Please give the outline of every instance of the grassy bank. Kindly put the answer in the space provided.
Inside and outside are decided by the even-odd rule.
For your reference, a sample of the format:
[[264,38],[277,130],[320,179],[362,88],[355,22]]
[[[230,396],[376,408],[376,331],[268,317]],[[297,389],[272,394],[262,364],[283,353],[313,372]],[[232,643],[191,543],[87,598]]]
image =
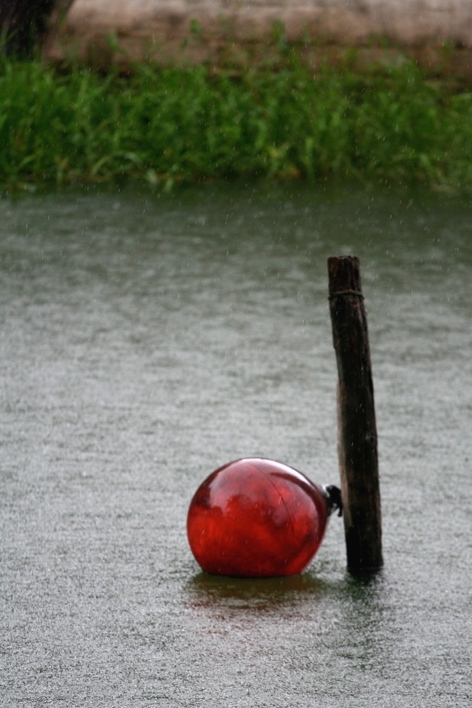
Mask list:
[[130,78],[111,73],[105,76],[77,66],[60,73],[40,62],[3,62],[0,66],[0,186],[10,188],[34,184],[145,179],[152,183],[183,179],[190,180],[264,176],[286,178],[353,177],[368,180],[399,180],[472,187],[472,90],[454,89],[445,82],[430,80],[411,63],[395,69],[358,74],[347,68],[322,70],[317,76],[295,61],[287,60],[276,72],[250,68],[235,76],[223,71],[215,74],[205,67],[157,69],[141,65]]

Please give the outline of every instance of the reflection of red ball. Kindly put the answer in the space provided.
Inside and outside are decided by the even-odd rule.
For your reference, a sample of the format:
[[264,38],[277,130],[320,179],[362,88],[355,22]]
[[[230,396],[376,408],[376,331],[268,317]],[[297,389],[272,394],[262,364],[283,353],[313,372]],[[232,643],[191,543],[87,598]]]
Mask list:
[[325,492],[302,474],[285,465],[270,460],[254,458],[234,461],[213,472],[200,486],[192,499],[188,513],[187,530],[191,550],[203,570],[211,574],[246,577],[288,576],[302,572],[313,558],[323,538],[329,513]]

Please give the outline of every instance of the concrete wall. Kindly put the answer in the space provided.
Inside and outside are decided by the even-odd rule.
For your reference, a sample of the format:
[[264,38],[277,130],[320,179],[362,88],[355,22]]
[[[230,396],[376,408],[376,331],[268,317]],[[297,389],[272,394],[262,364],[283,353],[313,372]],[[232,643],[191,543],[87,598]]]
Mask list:
[[111,51],[105,37],[113,31],[121,45],[133,58],[186,56],[198,60],[217,55],[222,51],[256,44],[273,36],[274,22],[282,22],[289,40],[317,40],[326,45],[365,46],[372,43],[372,38],[381,38],[404,47],[437,47],[445,42],[462,47],[472,47],[472,0],[75,0],[61,34],[48,48],[50,56],[58,56],[65,50],[75,50],[82,55],[103,55]]

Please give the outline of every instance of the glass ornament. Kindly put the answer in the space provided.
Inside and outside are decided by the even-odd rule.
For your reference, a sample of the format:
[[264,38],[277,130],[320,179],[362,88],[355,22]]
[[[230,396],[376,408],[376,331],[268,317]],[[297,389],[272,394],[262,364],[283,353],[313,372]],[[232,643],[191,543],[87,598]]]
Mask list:
[[190,547],[198,563],[205,572],[218,575],[261,578],[299,574],[308,566],[318,549],[324,536],[329,515],[334,505],[329,492],[311,481],[303,474],[281,463],[262,458],[247,458],[231,462],[214,471],[198,488],[190,504],[187,520],[187,533]]

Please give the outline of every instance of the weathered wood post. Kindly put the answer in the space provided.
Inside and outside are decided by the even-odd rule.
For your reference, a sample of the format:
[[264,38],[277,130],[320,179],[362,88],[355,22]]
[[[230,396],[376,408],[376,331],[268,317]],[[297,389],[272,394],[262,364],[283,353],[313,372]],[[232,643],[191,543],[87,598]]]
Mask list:
[[366,315],[361,287],[359,260],[351,255],[328,258],[329,292],[330,311],[338,374],[338,449],[348,570],[371,570],[380,568],[383,564],[381,536],[381,510],[378,468],[377,437],[374,402],[374,396]]

